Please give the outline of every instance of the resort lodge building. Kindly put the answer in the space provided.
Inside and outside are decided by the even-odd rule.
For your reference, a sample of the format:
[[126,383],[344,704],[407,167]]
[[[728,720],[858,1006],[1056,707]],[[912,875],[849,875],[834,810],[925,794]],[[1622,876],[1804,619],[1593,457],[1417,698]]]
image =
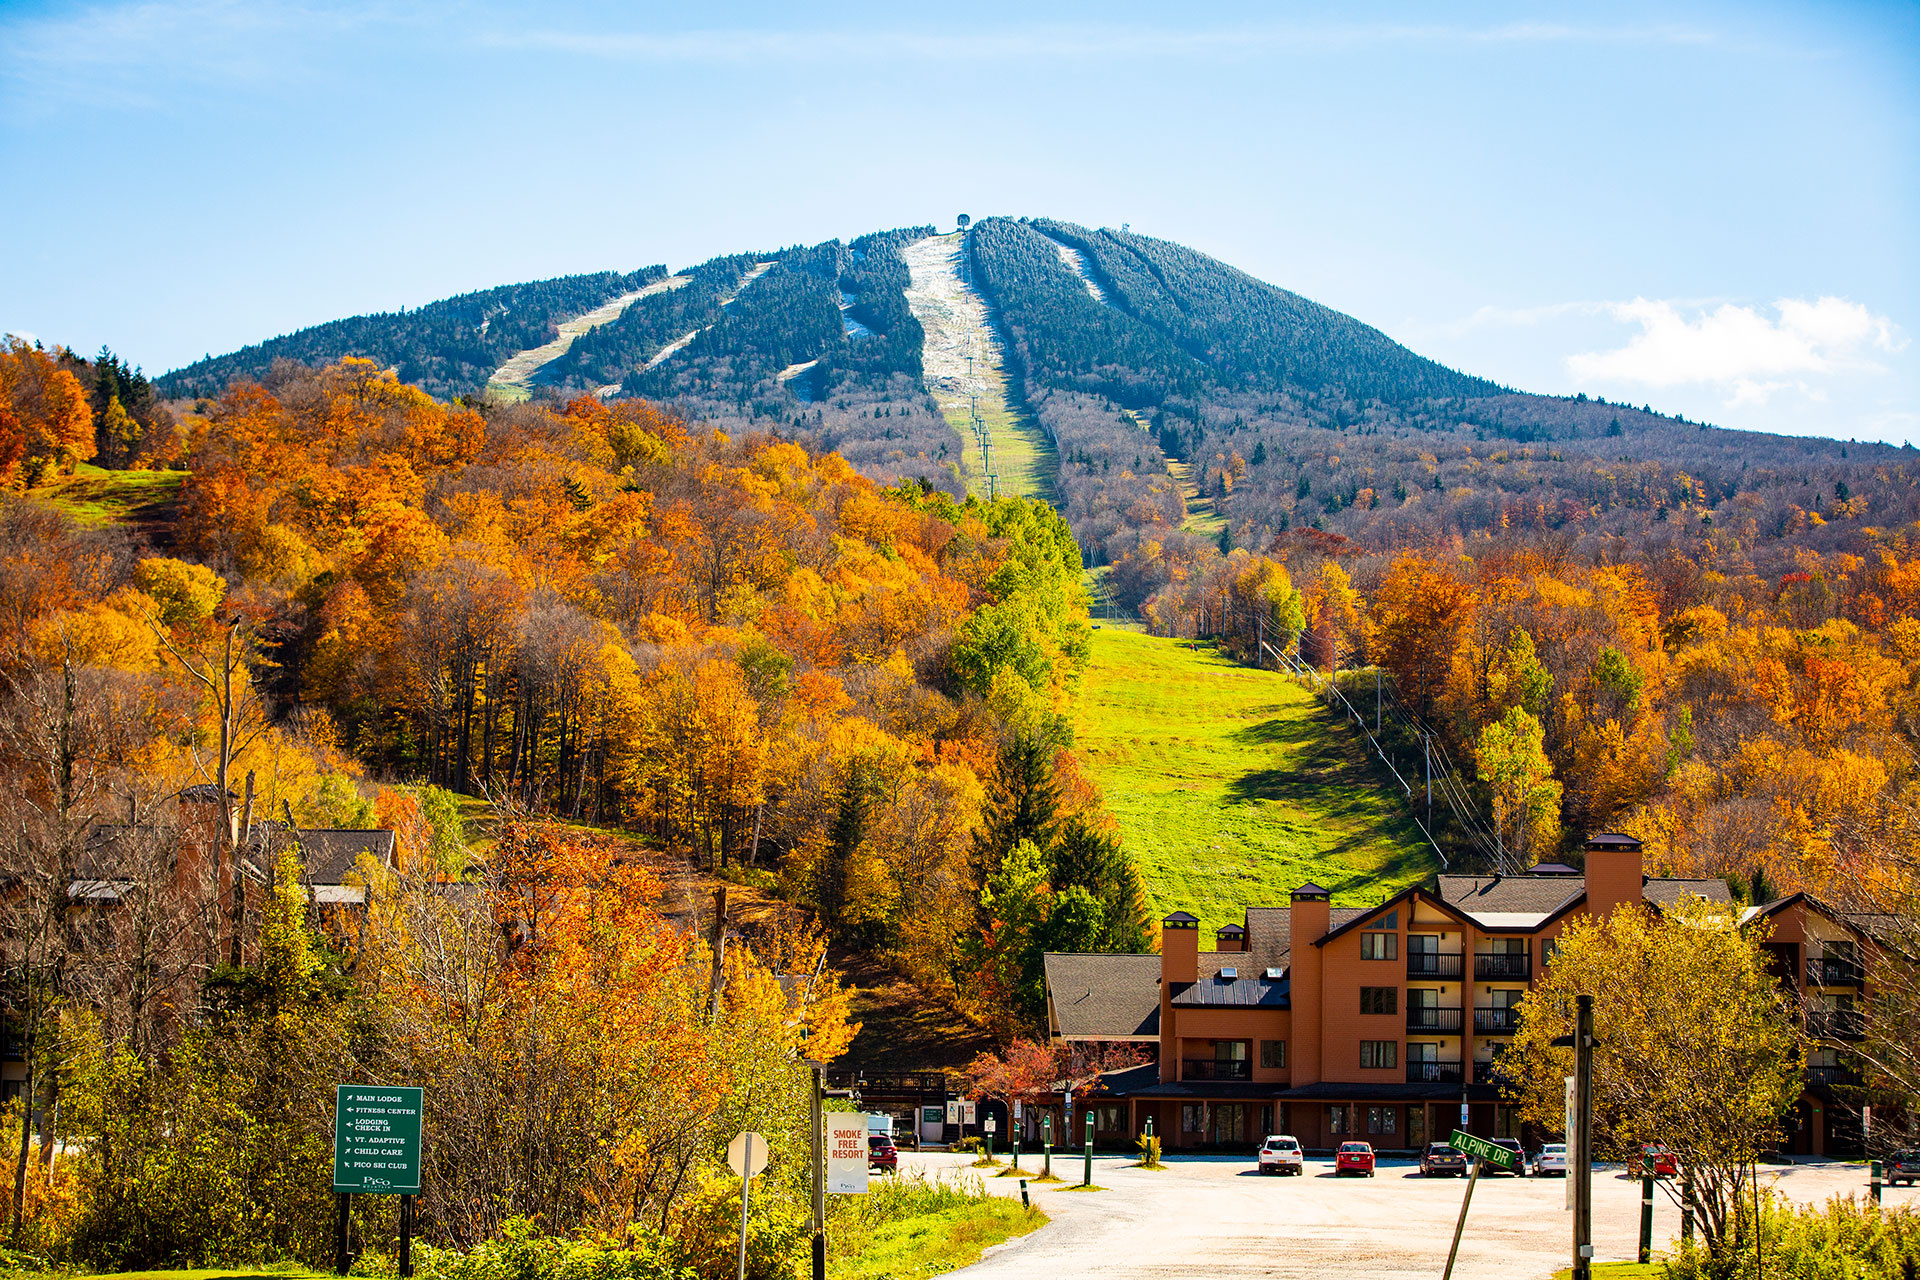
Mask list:
[[[1646,878],[1638,840],[1608,833],[1587,841],[1584,873],[1555,863],[1515,876],[1445,875],[1367,908],[1334,908],[1326,888],[1302,884],[1285,908],[1249,909],[1244,922],[1219,926],[1213,950],[1200,949],[1201,921],[1182,911],[1164,918],[1159,955],[1052,954],[1044,958],[1049,1029],[1056,1040],[1136,1042],[1156,1059],[1150,1065],[1114,1074],[1090,1101],[1100,1141],[1123,1142],[1151,1127],[1169,1147],[1235,1146],[1257,1142],[1266,1133],[1291,1133],[1311,1149],[1359,1138],[1383,1149],[1416,1149],[1461,1127],[1483,1136],[1522,1138],[1515,1110],[1500,1099],[1493,1068],[1517,1027],[1517,1005],[1549,957],[1566,922],[1583,913],[1602,916],[1625,904],[1666,907],[1690,896],[1729,903],[1724,881]],[[1859,1146],[1858,1111],[1833,1096],[1859,1082],[1841,1062],[1847,1037],[1857,1038],[1863,935],[1856,924],[1798,895],[1747,912],[1770,920],[1775,968],[1808,1001],[1810,1029],[1830,1046],[1816,1051],[1789,1144],[1796,1153],[1839,1153]]]

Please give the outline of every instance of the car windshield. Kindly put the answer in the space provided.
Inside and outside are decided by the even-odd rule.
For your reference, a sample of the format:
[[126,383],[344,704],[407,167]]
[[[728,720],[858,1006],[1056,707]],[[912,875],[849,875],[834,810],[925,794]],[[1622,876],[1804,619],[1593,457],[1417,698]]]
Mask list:
[[1542,1155],[1564,1155],[1566,1150],[1564,1144],[1546,1144],[1542,1149]]
[[1452,1147],[1446,1144],[1441,1144],[1435,1143],[1430,1149],[1430,1154],[1437,1156],[1446,1156],[1459,1154]]
[[1343,1152],[1352,1153],[1364,1153],[1370,1149],[1366,1144],[1357,1142],[1344,1143],[1341,1149]]

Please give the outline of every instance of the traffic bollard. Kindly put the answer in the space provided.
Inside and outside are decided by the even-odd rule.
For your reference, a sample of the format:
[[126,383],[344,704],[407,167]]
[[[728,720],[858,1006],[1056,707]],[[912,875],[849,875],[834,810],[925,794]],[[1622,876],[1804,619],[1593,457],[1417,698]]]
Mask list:
[[1875,1204],[1881,1204],[1883,1180],[1882,1164],[1878,1159],[1870,1162],[1870,1180],[1871,1198]]
[[1020,1181],[1020,1186],[1023,1208],[1030,1208],[1030,1203],[1028,1191],[1028,1184],[1026,1179],[1022,1178]]
[[1086,1116],[1085,1129],[1083,1186],[1090,1188],[1091,1184],[1094,1138],[1095,1128],[1093,1115],[1090,1110]]
[[1643,1266],[1650,1264],[1653,1220],[1654,1177],[1649,1171],[1642,1176],[1640,1224],[1638,1263]]

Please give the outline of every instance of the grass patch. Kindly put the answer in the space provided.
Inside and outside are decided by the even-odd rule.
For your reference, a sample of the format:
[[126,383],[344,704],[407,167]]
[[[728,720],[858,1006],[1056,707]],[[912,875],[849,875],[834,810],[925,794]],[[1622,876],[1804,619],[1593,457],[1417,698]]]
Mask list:
[[1106,1188],[1097,1185],[1083,1184],[1077,1184],[1064,1189],[1068,1192],[1097,1192],[1106,1190]]
[[1017,1200],[987,1193],[977,1178],[930,1181],[908,1178],[890,1181],[861,1197],[843,1197],[829,1226],[828,1274],[835,1280],[906,1280],[945,1273],[973,1264],[987,1248],[1037,1229],[1049,1220],[1043,1212],[1023,1207]]
[[60,477],[28,492],[30,496],[49,504],[79,523],[94,527],[162,517],[176,500],[186,475],[185,471],[110,471],[88,464],[79,464],[72,475]]
[[1278,674],[1245,667],[1209,649],[1104,626],[1091,634],[1091,656],[1075,718],[1076,748],[1105,795],[1156,915],[1182,908],[1211,923],[1242,919],[1246,906],[1285,906],[1289,889],[1313,879],[1347,904],[1377,901],[1429,877],[1439,866],[1384,775],[1371,763],[1357,734],[1328,715],[1303,688]]
[[[1593,1263],[1591,1274],[1598,1280],[1656,1280],[1665,1273],[1661,1263],[1642,1264],[1635,1262]],[[1555,1280],[1571,1280],[1572,1268],[1565,1268],[1555,1273]]]

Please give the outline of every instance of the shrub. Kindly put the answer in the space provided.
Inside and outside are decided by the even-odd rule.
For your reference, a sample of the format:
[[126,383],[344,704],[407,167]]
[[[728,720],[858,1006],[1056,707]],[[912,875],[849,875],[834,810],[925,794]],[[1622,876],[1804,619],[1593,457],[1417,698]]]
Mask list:
[[[1799,1207],[1772,1196],[1762,1202],[1764,1275],[1802,1280],[1894,1280],[1920,1273],[1920,1212],[1909,1206],[1886,1209],[1861,1199],[1835,1197],[1822,1206]],[[1675,1280],[1745,1280],[1760,1275],[1750,1232],[1742,1232],[1740,1240],[1717,1259],[1698,1244],[1687,1245],[1665,1265],[1665,1274]]]
[[1162,1167],[1161,1158],[1161,1137],[1152,1135],[1144,1135],[1135,1140],[1140,1152],[1139,1166],[1150,1169]]
[[649,1236],[614,1243],[581,1241],[542,1235],[528,1218],[513,1218],[503,1224],[500,1236],[466,1253],[424,1245],[415,1246],[415,1271],[420,1280],[693,1280],[695,1273],[680,1263],[678,1247],[671,1241]]

